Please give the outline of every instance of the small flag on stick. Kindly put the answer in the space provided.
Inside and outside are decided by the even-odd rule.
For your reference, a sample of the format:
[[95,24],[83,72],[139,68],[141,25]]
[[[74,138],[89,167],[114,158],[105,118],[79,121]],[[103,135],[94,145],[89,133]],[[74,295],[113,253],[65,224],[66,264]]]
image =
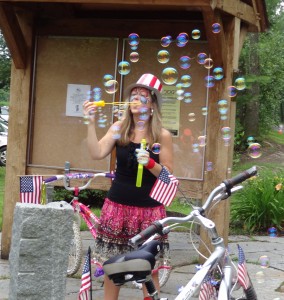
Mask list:
[[238,246],[238,280],[242,287],[246,290],[247,290],[250,285],[250,282],[246,266],[245,257],[244,252],[240,245],[236,245]]
[[201,285],[199,296],[199,300],[206,300],[217,299],[215,298],[216,294],[216,288],[211,284],[210,280],[210,276],[207,276],[204,281]]
[[21,176],[20,179],[20,202],[25,203],[40,204],[41,196],[41,186],[43,181],[43,177],[41,176]]
[[81,278],[81,288],[80,288],[78,300],[92,300],[92,289],[91,270],[91,248],[89,247],[86,257],[85,261]]
[[179,181],[164,167],[162,167],[162,169],[150,193],[150,197],[164,205],[169,206],[173,200],[176,194]]

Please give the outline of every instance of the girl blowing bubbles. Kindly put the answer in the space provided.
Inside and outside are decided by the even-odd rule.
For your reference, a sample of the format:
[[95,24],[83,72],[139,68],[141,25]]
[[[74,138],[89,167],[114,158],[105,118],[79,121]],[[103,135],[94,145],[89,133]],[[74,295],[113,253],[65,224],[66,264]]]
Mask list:
[[[83,115],[89,117],[87,136],[88,147],[91,157],[96,161],[104,158],[116,149],[117,162],[116,175],[102,208],[95,249],[97,259],[101,262],[115,255],[131,251],[132,249],[128,244],[128,240],[150,225],[153,221],[166,217],[165,207],[149,196],[152,188],[163,167],[172,173],[173,165],[173,146],[172,137],[169,131],[162,127],[161,116],[161,105],[162,99],[161,95],[162,85],[158,78],[151,74],[143,74],[137,82],[126,88],[126,95],[129,103],[123,119],[114,123],[104,136],[98,141],[95,125],[95,116],[93,112],[96,108],[93,102],[86,101],[83,105]],[[104,300],[117,300],[120,287],[115,285],[106,275],[104,281]],[[160,143],[160,153],[156,154],[140,148],[140,141],[145,138],[148,145]],[[136,187],[136,181],[138,164],[142,164],[144,167],[141,187]],[[114,139],[113,132],[113,127],[121,129],[118,139]],[[169,246],[167,238],[163,238],[163,251],[168,250]],[[158,272],[154,272],[153,277],[157,289],[159,290],[158,283]],[[147,291],[143,289],[145,300],[148,296]]]

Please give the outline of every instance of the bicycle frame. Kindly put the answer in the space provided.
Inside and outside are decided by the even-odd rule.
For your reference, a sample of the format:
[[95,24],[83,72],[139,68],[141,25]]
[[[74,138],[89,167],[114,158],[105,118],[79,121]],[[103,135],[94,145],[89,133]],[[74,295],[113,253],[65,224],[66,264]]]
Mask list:
[[[237,269],[226,252],[226,248],[222,237],[219,236],[216,228],[214,222],[204,216],[206,211],[211,203],[214,201],[219,201],[227,199],[232,193],[243,187],[241,186],[234,186],[257,174],[256,166],[251,168],[232,178],[224,181],[212,191],[205,202],[202,207],[194,207],[193,211],[187,216],[182,218],[176,217],[169,217],[155,222],[136,236],[129,240],[129,244],[133,246],[138,245],[146,239],[148,239],[157,234],[162,236],[170,233],[171,229],[182,223],[196,221],[206,229],[211,236],[211,243],[214,247],[214,251],[210,255],[200,269],[192,278],[181,291],[175,300],[187,300],[192,298],[192,296],[200,292],[201,287],[205,280],[216,268],[218,266],[222,276],[218,292],[218,300],[231,300],[232,284],[233,282],[233,290],[236,286],[239,287],[238,281],[234,282]],[[241,299],[258,300],[248,275],[249,286],[243,288],[246,298]],[[149,288],[148,292],[152,299],[158,299],[156,292],[149,283]]]
[[74,212],[80,214],[81,217],[83,218],[89,229],[89,230],[95,239],[97,237],[97,233],[96,229],[99,223],[100,222],[98,217],[85,205],[79,202],[78,198],[79,197],[75,196],[74,197],[70,204],[73,206],[74,210]]

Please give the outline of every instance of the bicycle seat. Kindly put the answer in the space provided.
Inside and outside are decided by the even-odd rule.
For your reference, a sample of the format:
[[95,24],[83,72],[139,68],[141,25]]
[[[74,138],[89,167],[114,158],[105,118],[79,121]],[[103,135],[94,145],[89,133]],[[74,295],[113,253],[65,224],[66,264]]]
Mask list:
[[141,246],[136,250],[131,252],[115,256],[109,259],[103,263],[103,269],[106,275],[113,281],[115,285],[121,285],[129,281],[134,281],[141,282],[145,281],[146,277],[150,275],[155,265],[155,257],[159,252],[161,250],[162,244],[158,241],[153,240],[146,244]]

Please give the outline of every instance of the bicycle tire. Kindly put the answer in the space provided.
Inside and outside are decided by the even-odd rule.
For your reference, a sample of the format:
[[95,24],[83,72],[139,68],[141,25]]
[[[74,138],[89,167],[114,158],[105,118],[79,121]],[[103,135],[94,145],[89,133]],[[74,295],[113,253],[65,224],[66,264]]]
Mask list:
[[70,246],[69,255],[68,266],[67,271],[67,275],[71,276],[77,273],[81,265],[82,259],[82,241],[80,231],[80,227],[76,219],[75,217],[72,225],[73,231],[73,235]]

